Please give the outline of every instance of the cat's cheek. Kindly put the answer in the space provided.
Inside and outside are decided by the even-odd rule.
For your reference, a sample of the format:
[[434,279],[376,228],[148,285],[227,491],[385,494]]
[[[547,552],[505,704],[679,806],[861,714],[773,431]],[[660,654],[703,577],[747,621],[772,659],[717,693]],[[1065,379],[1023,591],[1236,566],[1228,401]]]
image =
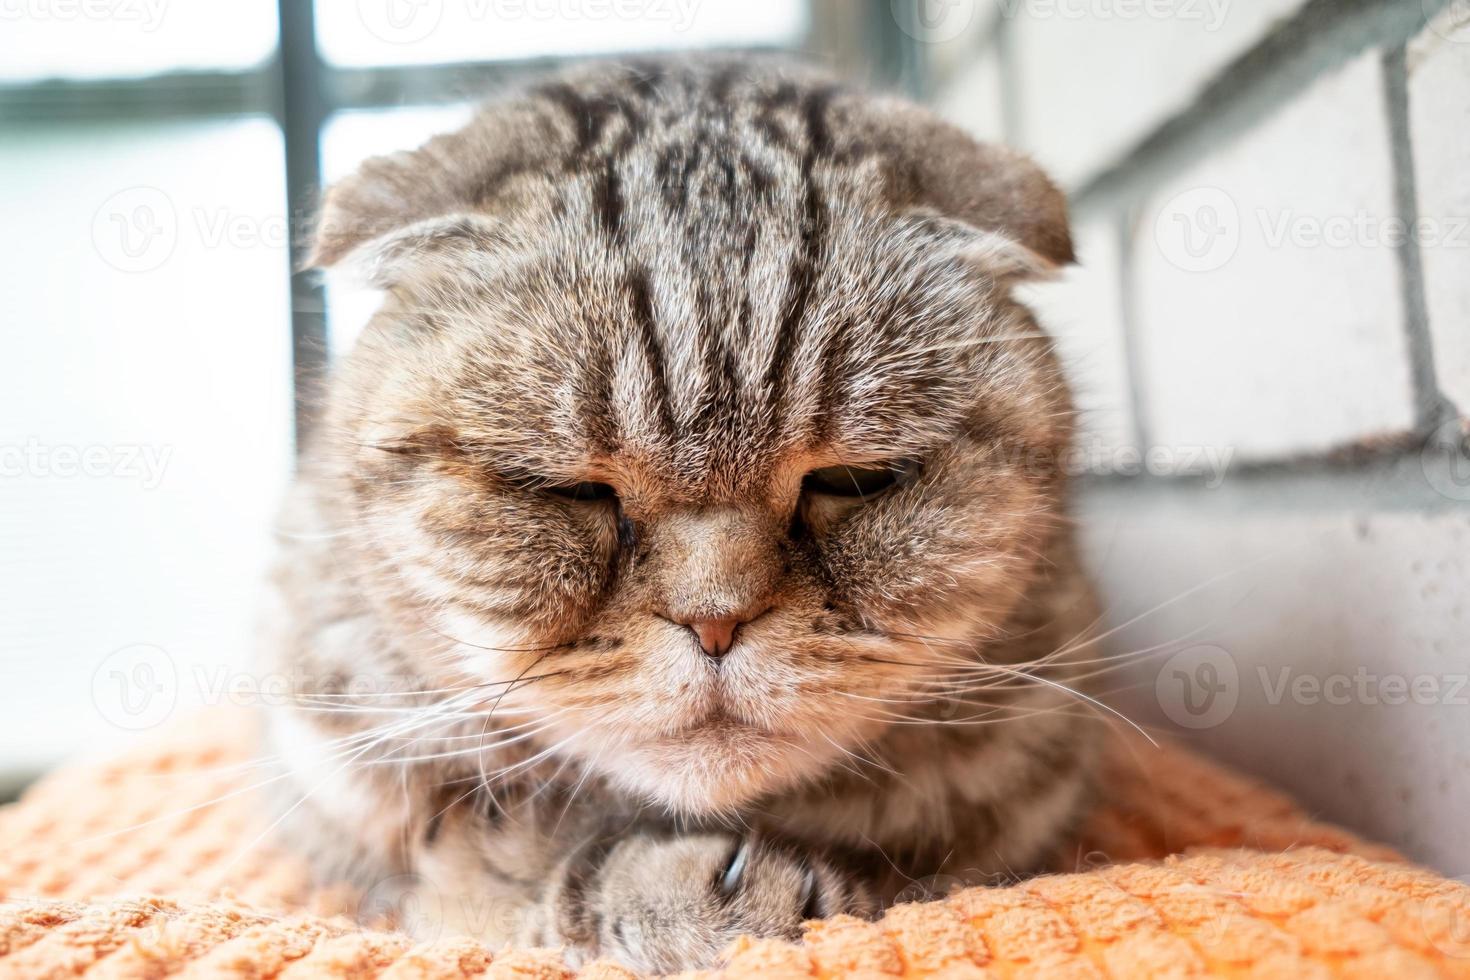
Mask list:
[[963,622],[955,639],[992,626],[1008,615],[1030,574],[1044,531],[1053,521],[1026,493],[1017,493],[1004,500],[968,501],[951,504],[936,500],[901,513],[860,513],[845,523],[827,548],[831,577],[840,590],[841,605],[856,611],[865,627],[880,633],[920,633],[945,636],[944,623]]
[[513,676],[518,668],[513,652],[526,646],[527,637],[524,628],[511,622],[488,618],[465,609],[452,607],[441,608],[434,615],[437,632],[452,643],[452,656],[473,675],[491,680],[499,680],[508,673]]

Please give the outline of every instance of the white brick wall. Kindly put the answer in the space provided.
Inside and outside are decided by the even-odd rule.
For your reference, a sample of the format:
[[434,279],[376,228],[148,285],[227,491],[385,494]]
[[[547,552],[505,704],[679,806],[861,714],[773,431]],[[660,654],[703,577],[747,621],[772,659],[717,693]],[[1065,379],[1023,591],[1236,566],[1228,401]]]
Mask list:
[[1425,281],[1425,294],[1439,385],[1462,411],[1470,411],[1470,175],[1470,56],[1470,23],[1455,24],[1453,8],[1431,24],[1409,48],[1409,98],[1418,215],[1426,224],[1420,242]]
[[1143,213],[1134,241],[1136,329],[1149,408],[1146,430],[1159,445],[1232,447],[1245,460],[1326,451],[1367,434],[1402,432],[1414,421],[1396,253],[1384,237],[1395,214],[1388,131],[1379,56],[1372,51],[1318,82],[1251,132],[1159,189]]
[[1130,148],[1167,117],[1187,106],[1219,70],[1261,38],[1277,20],[1299,8],[1304,0],[996,0],[1011,29],[1018,71],[1015,83],[1021,106],[1020,143],[1070,187],[1076,187]]
[[[1308,39],[1315,47],[1283,71],[1257,57],[1227,106],[1194,98],[1224,66],[1268,36],[1273,18],[1300,10],[1301,0],[1231,3],[1218,32],[1165,18],[1037,17],[1048,4],[1006,0],[998,67],[989,41],[971,40],[971,70],[957,70],[951,49],[939,106],[978,129],[996,71],[1026,144],[1074,190],[1158,133],[1130,167],[1086,188],[1075,210],[1082,267],[1025,295],[1055,334],[1100,447],[1129,447],[1138,433],[1165,466],[1083,483],[1081,523],[1111,627],[1148,612],[1107,641],[1119,656],[1162,644],[1163,653],[1139,657],[1109,686],[1127,708],[1283,786],[1316,810],[1457,876],[1470,873],[1463,828],[1470,796],[1470,461],[1446,457],[1450,440],[1418,443],[1439,421],[1432,413],[1447,399],[1470,427],[1470,12],[1464,0],[1426,25],[1444,0],[1387,0],[1340,31],[1326,3],[1272,41],[1280,52]],[[1184,677],[1200,697],[1226,670],[1231,704],[1200,725],[1181,700]],[[1421,225],[1413,252],[1401,247],[1410,188]],[[1202,469],[1206,480],[1160,480],[1152,477]],[[1213,111],[1230,110],[1229,127],[1211,129]],[[1188,124],[1159,131],[1181,110]],[[1241,462],[1272,464],[1246,473]]]
[[[977,51],[993,39],[997,15],[988,0],[962,0],[952,3],[940,2],[909,6],[909,16],[903,17],[900,13],[905,4],[901,1],[890,5],[900,29],[923,45],[926,70],[936,84],[948,85],[956,73],[961,71],[975,59]],[[843,14],[850,16],[847,0],[834,0],[843,5]]]
[[1081,437],[1085,446],[1106,450],[1136,446],[1129,380],[1125,357],[1119,237],[1115,227],[1106,220],[1078,221],[1073,229],[1079,264],[1067,270],[1058,281],[1029,287],[1020,297],[1037,313],[1041,323],[1054,337],[1072,383],[1076,402],[1081,414]]
[[995,43],[991,42],[979,47],[969,61],[957,67],[952,77],[946,84],[934,108],[980,141],[997,142],[1005,140],[1002,94],[1004,89],[1000,60]]
[[[1403,848],[1410,856],[1454,874],[1470,874],[1470,854],[1465,851],[1464,816],[1470,809],[1470,664],[1466,648],[1470,611],[1463,585],[1470,580],[1470,511],[1433,513],[1284,512],[1230,517],[1202,513],[1183,502],[1146,507],[1093,509],[1084,520],[1098,579],[1109,584],[1112,618],[1118,623],[1182,596],[1113,637],[1113,653],[1167,646],[1109,679],[1108,688],[1127,692],[1125,714],[1168,731],[1289,789],[1310,808]],[[1211,703],[1205,688],[1223,685]]]

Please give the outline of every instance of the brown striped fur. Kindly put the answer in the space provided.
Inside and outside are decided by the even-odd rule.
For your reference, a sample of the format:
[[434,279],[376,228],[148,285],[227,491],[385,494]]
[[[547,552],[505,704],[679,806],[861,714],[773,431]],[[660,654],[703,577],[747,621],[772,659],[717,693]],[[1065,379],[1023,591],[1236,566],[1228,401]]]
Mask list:
[[[388,293],[384,307],[333,376],[327,411],[288,507],[267,650],[297,687],[271,728],[284,765],[282,833],[327,875],[348,874],[367,886],[408,873],[429,921],[499,941],[542,941],[656,970],[705,965],[740,931],[789,936],[805,916],[872,911],[927,876],[1025,873],[1055,854],[1084,798],[1096,726],[1066,685],[1088,654],[1094,611],[1063,514],[1071,406],[1049,343],[1008,289],[1072,259],[1062,197],[1031,163],[1008,150],[978,145],[913,105],[862,94],[802,68],[708,58],[583,68],[490,103],[469,126],[410,153],[372,160],[327,195],[315,261],[357,263]],[[919,461],[914,478],[864,502],[803,491],[811,469],[895,459]],[[745,620],[723,658],[707,657],[680,621],[720,615]],[[610,484],[616,499],[573,502],[546,490],[583,480]]]

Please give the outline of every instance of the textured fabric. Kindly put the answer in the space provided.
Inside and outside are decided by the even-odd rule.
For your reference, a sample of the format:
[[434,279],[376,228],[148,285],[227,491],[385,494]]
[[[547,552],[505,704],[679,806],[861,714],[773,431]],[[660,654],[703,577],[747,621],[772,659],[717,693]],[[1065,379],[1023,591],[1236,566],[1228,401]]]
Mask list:
[[[1177,749],[1120,741],[1111,754],[1104,783],[1110,794],[1093,815],[1068,870],[1008,887],[968,887],[963,875],[915,884],[915,892],[947,890],[946,900],[896,906],[877,924],[845,918],[810,923],[803,944],[743,939],[731,949],[725,971],[731,977],[924,976],[966,977],[1327,976],[1470,978],[1470,888],[1400,860],[1392,852],[1310,819],[1286,798]],[[222,712],[180,727],[114,762],[60,770],[0,814],[0,977],[449,977],[462,976],[545,978],[570,976],[553,950],[492,950],[476,942],[448,937],[422,943],[397,934],[379,912],[394,908],[393,894],[359,896],[342,889],[313,889],[299,864],[261,843],[265,829],[250,805],[250,787],[267,777],[249,764],[248,720]],[[628,977],[628,970],[599,962],[581,971],[584,977]]]

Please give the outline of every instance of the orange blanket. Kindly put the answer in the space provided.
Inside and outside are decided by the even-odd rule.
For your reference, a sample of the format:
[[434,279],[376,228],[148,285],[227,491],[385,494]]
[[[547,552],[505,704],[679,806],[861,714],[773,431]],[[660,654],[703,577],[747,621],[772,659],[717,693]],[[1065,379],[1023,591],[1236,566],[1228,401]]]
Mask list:
[[[1092,816],[1074,870],[1003,888],[967,888],[941,901],[897,906],[876,924],[845,918],[809,923],[803,944],[744,939],[731,948],[724,971],[731,976],[792,977],[865,976],[1028,977],[1251,976],[1470,977],[1470,889],[1311,819],[1284,797],[1175,748],[1120,744],[1109,762],[1110,799]],[[106,765],[62,769],[0,814],[0,977],[459,977],[568,977],[554,950],[492,950],[467,939],[413,942],[379,917],[384,897],[312,889],[298,864],[256,842],[261,832],[247,799],[249,739],[239,726],[212,716],[207,723],[178,727],[152,744]],[[627,977],[628,970],[599,962],[581,972],[586,977]]]

